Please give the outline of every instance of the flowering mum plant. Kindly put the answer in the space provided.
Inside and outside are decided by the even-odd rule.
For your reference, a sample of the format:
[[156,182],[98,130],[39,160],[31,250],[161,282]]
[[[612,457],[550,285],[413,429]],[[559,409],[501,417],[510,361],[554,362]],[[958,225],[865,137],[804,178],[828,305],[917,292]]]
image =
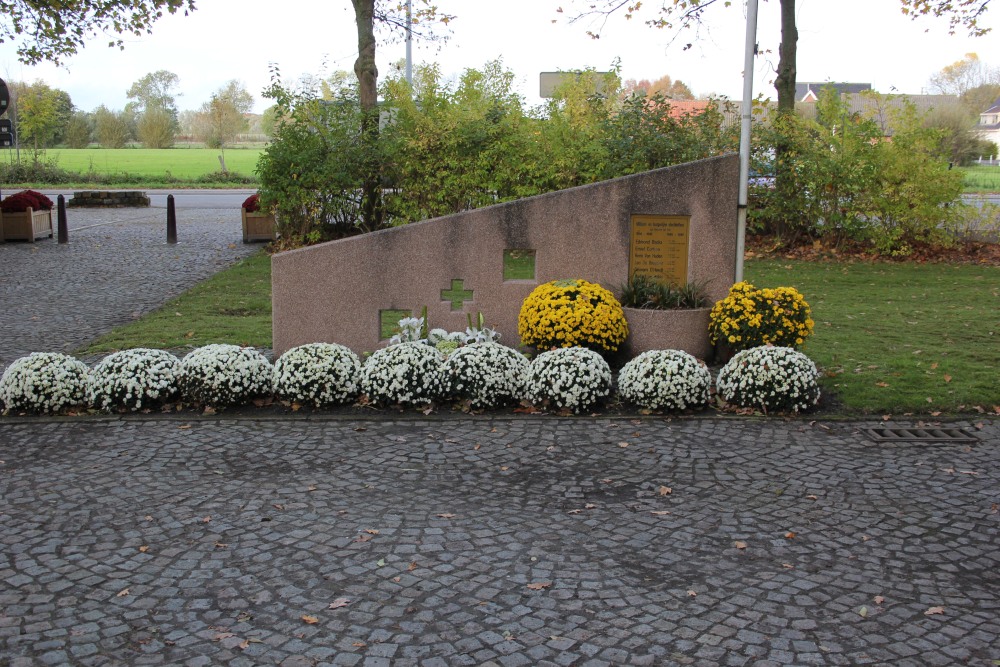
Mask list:
[[612,374],[607,362],[596,352],[583,347],[569,347],[542,352],[530,363],[526,380],[526,398],[534,405],[541,407],[549,406],[578,413],[591,409],[610,394]]
[[51,210],[54,205],[51,199],[39,192],[30,189],[21,191],[9,196],[0,203],[0,210],[7,213],[16,212],[23,212],[30,208],[36,211],[43,210]]
[[720,370],[717,380],[717,391],[726,402],[739,407],[759,409],[766,413],[770,411],[794,411],[807,410],[817,404],[820,396],[819,375],[815,365],[806,355],[787,347],[762,346],[739,352]]
[[798,347],[813,333],[814,322],[811,318],[810,306],[796,289],[787,287],[757,289],[750,283],[744,281],[733,285],[728,295],[722,300],[716,303],[711,312],[709,330],[711,341],[728,343],[735,351],[766,345]]
[[314,343],[298,346],[287,351],[273,364],[275,394],[282,399],[319,407],[353,402],[357,398],[359,386],[358,379],[361,366],[359,359],[349,348],[338,344]]
[[638,406],[652,410],[681,410],[704,407],[710,399],[711,373],[704,364],[688,353],[678,350],[651,350],[641,354],[626,364],[621,370],[618,377],[618,390],[621,398]]
[[57,353],[32,353],[11,363],[0,378],[0,402],[6,411],[19,411],[41,413],[53,413],[86,404],[88,367],[82,362],[68,355]]
[[456,400],[466,400],[473,409],[502,407],[519,401],[522,397],[529,363],[523,355],[508,347],[492,342],[476,342],[458,349],[447,358],[442,369],[445,395]]
[[260,211],[259,198],[259,194],[255,194],[251,195],[243,202],[242,207],[247,213],[256,212]]
[[183,396],[192,401],[212,406],[237,405],[272,394],[273,370],[267,359],[253,348],[244,348],[229,344],[211,344],[193,350],[182,359],[179,385]]
[[444,357],[433,347],[419,342],[404,342],[375,351],[363,364],[360,377],[361,391],[373,404],[411,406],[430,403],[442,396],[442,381],[441,364]]
[[578,346],[601,352],[614,353],[629,335],[623,308],[611,292],[597,284],[577,279],[554,281],[540,285],[523,301],[518,320],[518,332],[523,344],[543,349],[562,348]]
[[91,370],[88,386],[88,398],[91,405],[100,410],[109,411],[115,410],[134,411],[150,408],[175,398],[178,393],[178,380],[181,368],[181,361],[172,354],[162,350],[139,348],[116,352],[104,358]]

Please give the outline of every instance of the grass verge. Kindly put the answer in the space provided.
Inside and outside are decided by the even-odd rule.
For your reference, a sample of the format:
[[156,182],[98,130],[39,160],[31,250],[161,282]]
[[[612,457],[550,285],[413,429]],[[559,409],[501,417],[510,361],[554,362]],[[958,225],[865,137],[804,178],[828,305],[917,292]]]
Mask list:
[[[219,150],[204,148],[182,148],[160,149],[130,148],[115,149],[95,148],[78,149],[56,148],[44,152],[42,160],[63,170],[85,174],[99,174],[107,176],[127,175],[131,177],[160,178],[169,181],[173,179],[193,180],[220,171]],[[248,175],[253,175],[262,148],[233,148],[225,150],[225,160],[228,171]],[[10,162],[14,157],[6,150],[0,160]],[[22,154],[22,162],[28,159]]]
[[[836,395],[838,411],[851,414],[923,414],[971,412],[977,405],[990,412],[1000,401],[996,374],[1000,364],[1000,267],[954,264],[818,262],[779,260],[751,260],[746,263],[746,278],[761,287],[794,286],[802,292],[812,307],[817,331],[803,349],[822,368],[824,389]],[[140,320],[116,330],[77,352],[83,354],[102,353],[131,347],[190,348],[210,343],[229,343],[271,348],[270,257],[261,252],[222,272]]]
[[261,251],[237,263],[196,286],[154,311],[136,321],[113,330],[77,351],[80,355],[106,353],[117,350],[139,347],[174,349],[193,348],[212,343],[228,343],[265,348],[271,348],[271,301],[270,256]]

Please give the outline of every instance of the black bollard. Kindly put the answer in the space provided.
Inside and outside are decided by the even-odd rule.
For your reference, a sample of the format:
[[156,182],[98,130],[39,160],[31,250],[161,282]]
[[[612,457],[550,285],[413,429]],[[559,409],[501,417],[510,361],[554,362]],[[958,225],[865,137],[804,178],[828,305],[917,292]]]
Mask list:
[[167,244],[177,244],[177,235],[176,218],[174,197],[171,193],[167,198]]
[[57,224],[58,244],[68,244],[68,228],[66,207],[65,198],[61,193],[57,198]]

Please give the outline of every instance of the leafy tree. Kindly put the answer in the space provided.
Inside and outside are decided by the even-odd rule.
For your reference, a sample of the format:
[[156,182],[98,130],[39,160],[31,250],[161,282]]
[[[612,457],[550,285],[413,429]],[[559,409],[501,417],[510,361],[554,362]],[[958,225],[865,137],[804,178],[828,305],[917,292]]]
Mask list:
[[94,124],[94,134],[98,143],[105,148],[122,148],[132,139],[132,129],[129,115],[123,111],[113,111],[102,105],[93,112]]
[[93,119],[91,115],[87,113],[78,111],[73,114],[66,126],[65,133],[65,142],[71,148],[79,149],[88,147],[91,141],[93,132]]
[[19,60],[31,66],[45,60],[58,64],[78,51],[93,36],[99,33],[115,33],[108,45],[124,48],[123,34],[141,35],[150,33],[152,24],[166,11],[172,14],[182,9],[185,15],[196,8],[194,0],[13,0],[4,3],[0,27],[0,43],[16,43]]
[[646,96],[653,96],[658,94],[667,99],[684,100],[692,100],[696,98],[689,87],[680,80],[673,80],[668,74],[652,82],[646,79],[637,81],[633,79],[626,80],[623,86],[623,92],[627,95],[639,92]]
[[248,122],[245,116],[252,111],[254,99],[246,89],[244,84],[237,80],[232,80],[214,93],[209,101],[204,103],[196,121],[197,133],[199,137],[209,148],[219,148],[222,152],[222,167],[225,172],[224,153],[225,146],[233,142],[241,132],[245,132],[248,127]]
[[136,120],[136,135],[138,139],[146,148],[157,149],[169,148],[173,146],[178,125],[174,116],[168,109],[154,107],[144,111]]
[[73,107],[69,95],[63,91],[52,88],[41,80],[37,80],[30,84],[20,83],[12,83],[12,95],[11,116],[14,120],[19,144],[31,146],[36,155],[43,149],[53,144],[62,132],[72,113]]
[[967,110],[976,117],[990,106],[1000,95],[1000,67],[991,67],[979,59],[977,53],[967,53],[963,59],[946,66],[939,72],[931,76],[929,86],[932,92],[960,97]]

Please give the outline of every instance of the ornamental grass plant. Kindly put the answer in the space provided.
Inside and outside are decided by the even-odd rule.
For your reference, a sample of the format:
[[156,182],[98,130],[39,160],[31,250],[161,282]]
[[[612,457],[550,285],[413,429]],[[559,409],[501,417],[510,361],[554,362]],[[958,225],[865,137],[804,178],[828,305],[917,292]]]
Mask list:
[[72,408],[83,406],[86,402],[89,370],[85,364],[71,356],[59,353],[36,352],[14,360],[0,378],[0,404],[5,412],[56,413]]
[[722,343],[737,351],[765,345],[770,345],[797,348],[813,333],[814,323],[809,305],[798,291],[791,287],[764,288],[758,289],[748,282],[743,281],[733,285],[725,298],[717,302],[711,311],[709,329],[712,344]]
[[628,327],[622,307],[612,293],[598,284],[579,279],[551,281],[536,287],[522,304],[518,320],[518,332],[523,344],[543,351],[558,348],[584,347],[602,354],[615,353],[628,336]]

